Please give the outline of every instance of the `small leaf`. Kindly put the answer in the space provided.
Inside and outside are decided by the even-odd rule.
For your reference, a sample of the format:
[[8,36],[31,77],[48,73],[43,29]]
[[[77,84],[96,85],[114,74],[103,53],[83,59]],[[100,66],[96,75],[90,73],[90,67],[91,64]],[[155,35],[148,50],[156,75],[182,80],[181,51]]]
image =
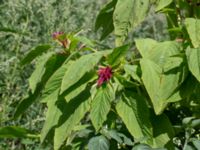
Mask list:
[[98,137],[94,137],[89,140],[88,146],[88,150],[109,150],[110,146],[110,144],[108,140],[103,136],[96,136]]
[[190,18],[186,18],[185,21],[186,28],[192,43],[194,47],[195,48],[200,47],[200,19]]
[[129,75],[135,80],[140,83],[141,83],[141,76],[140,78],[141,74],[141,70],[138,65],[128,65],[128,64],[124,66],[124,68],[125,72]]
[[0,130],[0,138],[28,138],[26,137],[31,138],[32,136],[32,138],[36,137],[34,138],[38,138],[38,136],[33,134],[32,133],[32,132],[24,128],[19,127],[15,126],[8,126],[6,127],[1,127]]
[[186,51],[187,58],[188,62],[189,69],[199,82],[200,82],[200,48],[192,48],[188,47]]
[[93,100],[92,101],[90,116],[92,122],[97,132],[102,126],[102,125],[106,119],[108,114],[110,110],[111,105],[111,101],[114,100],[114,96],[112,92],[109,87],[109,85],[105,86],[107,87],[101,87],[98,89],[96,94]]
[[119,47],[114,49],[112,53],[108,55],[108,63],[113,66],[114,65],[116,65],[121,62],[119,61],[124,57],[125,57],[126,54],[129,48],[129,45],[123,45],[125,46],[121,46]]
[[37,57],[39,56],[51,48],[51,46],[49,45],[40,45],[38,46],[34,49],[29,52],[23,59],[21,62],[22,65],[24,65],[31,62],[33,60]]

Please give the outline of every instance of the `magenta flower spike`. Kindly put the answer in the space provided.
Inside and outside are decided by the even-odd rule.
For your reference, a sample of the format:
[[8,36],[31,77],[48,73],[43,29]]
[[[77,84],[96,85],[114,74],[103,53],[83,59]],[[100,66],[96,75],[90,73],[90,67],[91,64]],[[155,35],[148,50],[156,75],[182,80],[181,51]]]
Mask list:
[[99,79],[98,77],[97,86],[101,86],[103,83],[107,82],[111,79],[113,72],[112,73],[112,68],[108,66],[107,67],[103,67],[99,68],[98,73]]

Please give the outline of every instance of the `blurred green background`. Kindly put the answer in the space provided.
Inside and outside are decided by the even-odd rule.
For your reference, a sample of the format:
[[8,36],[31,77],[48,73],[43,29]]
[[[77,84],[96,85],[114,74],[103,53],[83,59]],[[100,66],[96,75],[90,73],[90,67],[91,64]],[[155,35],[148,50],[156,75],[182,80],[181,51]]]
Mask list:
[[[107,0],[27,0],[0,0],[0,126],[15,125],[19,125],[31,130],[39,133],[43,125],[44,119],[45,107],[38,103],[31,106],[26,113],[17,120],[12,120],[12,118],[15,108],[19,102],[27,93],[28,85],[27,80],[35,66],[32,64],[25,67],[20,67],[20,61],[29,50],[39,44],[48,43],[52,42],[51,34],[56,31],[70,32],[75,31],[82,30],[82,34],[93,40],[98,40],[99,34],[95,33],[94,30],[95,19],[100,9]],[[151,13],[144,22],[135,32],[130,34],[131,40],[135,37],[149,37],[161,41],[168,38],[166,23],[164,16]],[[0,139],[0,150],[25,150],[52,149],[51,143],[45,147],[41,147],[39,144],[39,140],[27,139]],[[113,41],[113,37],[111,36],[102,42],[105,44],[110,44],[110,41]]]

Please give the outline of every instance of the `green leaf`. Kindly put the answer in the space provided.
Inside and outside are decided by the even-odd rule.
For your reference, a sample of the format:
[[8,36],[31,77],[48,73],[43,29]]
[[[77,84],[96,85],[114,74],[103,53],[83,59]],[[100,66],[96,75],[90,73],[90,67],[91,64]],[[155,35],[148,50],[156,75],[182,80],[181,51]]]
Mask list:
[[140,96],[135,93],[127,91],[122,95],[122,96],[119,102],[117,103],[116,108],[117,112],[122,119],[126,126],[129,131],[133,137],[137,140],[144,140],[149,142],[150,144],[152,139],[153,134],[152,131],[152,127],[149,118],[149,111],[146,103],[143,97]]
[[112,1],[105,5],[103,9],[102,8],[98,15],[95,23],[95,31],[96,31],[101,28],[102,28],[102,32],[100,41],[101,40],[103,40],[105,38],[114,30],[113,19],[112,20],[113,16],[114,8],[116,4],[117,0],[112,0]]
[[83,56],[70,65],[70,66],[67,70],[63,78],[61,86],[61,93],[62,93],[79,81],[85,74],[91,71],[92,71],[97,64],[103,56],[105,52],[105,54],[109,51],[101,51],[103,52],[98,52],[86,55]]
[[29,93],[29,95],[20,102],[17,107],[14,114],[14,119],[18,118],[22,113],[26,111],[29,106],[36,100],[37,100],[37,97],[38,99],[40,93],[40,89],[38,87],[35,92],[36,93],[31,94],[33,93]]
[[158,42],[152,39],[147,38],[145,39],[135,39],[136,46],[140,53],[143,58],[149,58],[150,52],[151,50],[152,52],[152,50],[158,43]]
[[128,64],[124,66],[124,68],[125,72],[129,75],[135,80],[140,83],[141,83],[141,77],[140,79],[141,71],[138,65],[128,65]]
[[0,130],[0,138],[38,138],[38,136],[33,134],[32,133],[32,132],[24,128],[19,127],[15,126],[9,126],[5,127],[1,127]]
[[90,117],[92,122],[97,132],[102,126],[102,125],[106,119],[108,114],[110,110],[111,105],[111,101],[114,100],[114,94],[111,88],[111,87],[108,86],[110,85],[106,85],[106,87],[101,87],[98,89],[96,94],[92,101],[91,108]]
[[30,78],[29,79],[29,85],[32,92],[33,93],[34,93],[38,84],[38,83],[42,81],[42,78],[45,73],[46,68],[45,67],[45,66],[50,58],[53,56],[53,53],[48,53],[44,55],[39,58],[36,64],[35,69]]
[[87,87],[89,83],[90,82],[91,82],[96,79],[96,72],[90,72],[92,73],[87,73],[75,84],[63,93],[63,97],[64,96],[66,101],[68,102],[74,98],[87,88]]
[[153,138],[154,143],[152,147],[155,148],[161,148],[174,149],[174,146],[172,140],[174,136],[174,131],[169,119],[168,119],[166,115],[163,114],[159,116],[155,116],[152,112],[151,116],[151,120],[153,127],[154,140]]
[[123,45],[125,46],[121,46],[114,49],[112,53],[108,55],[108,63],[113,66],[114,65],[116,65],[121,62],[119,61],[124,57],[125,57],[126,54],[129,48],[129,45]]
[[173,2],[173,0],[158,0],[157,4],[156,11],[159,11],[167,6]]
[[48,135],[51,130],[58,124],[59,119],[62,114],[61,110],[57,107],[56,103],[58,100],[58,98],[59,90],[54,91],[49,97],[49,100],[47,104],[48,108],[48,109],[46,113],[46,117],[44,125],[41,132],[41,135],[40,139],[41,143],[43,143],[45,139]]
[[[175,93],[176,89],[178,88],[185,78],[186,74],[184,68],[184,66],[179,66],[168,72],[163,72],[163,69],[152,61],[148,59],[141,59],[140,63],[142,71],[142,80],[147,91],[150,97],[156,114],[161,114],[163,110],[164,110],[168,103],[168,102],[172,102],[171,96]],[[176,99],[173,100],[176,101]]]
[[186,51],[187,58],[188,62],[189,69],[199,82],[200,82],[200,48],[192,48],[188,47]]
[[38,46],[32,50],[25,56],[21,62],[22,65],[24,65],[31,62],[33,60],[37,57],[39,56],[50,49],[52,47],[49,45],[40,45]]
[[109,150],[110,146],[110,144],[108,140],[103,136],[96,136],[98,137],[94,137],[89,140],[88,146],[88,150]]
[[192,43],[194,47],[195,48],[200,47],[200,19],[190,18],[186,18],[185,21],[185,25],[190,38]]
[[168,59],[173,56],[180,54],[180,47],[178,43],[173,41],[167,41],[158,43],[157,41],[150,39],[137,39],[136,41],[135,39],[136,45],[139,51],[143,58],[147,58],[153,61],[161,67],[163,67],[168,63]]
[[135,28],[138,25],[143,21],[149,9],[149,4],[150,4],[149,0],[118,0],[114,11],[113,17],[115,36],[116,34],[116,45],[119,46],[123,45],[123,43],[125,39],[128,34],[128,32]]
[[86,89],[76,97],[68,103],[67,104],[65,100],[63,100],[60,102],[58,102],[58,108],[62,111],[62,115],[59,120],[59,122],[55,130],[54,143],[54,149],[57,150],[63,145],[66,139],[67,138],[69,137],[71,133],[78,123],[80,123],[81,119],[85,116],[85,113],[89,111],[90,107],[90,93],[88,89]]
[[132,150],[151,150],[153,149],[149,146],[145,144],[140,144],[135,146],[134,146]]
[[57,70],[55,72],[49,79],[46,84],[42,93],[41,101],[43,102],[47,102],[50,98],[51,100],[51,93],[52,93],[58,89],[60,89],[60,88],[62,81],[63,78],[65,73],[68,68],[72,63],[72,61],[68,61],[70,62],[65,63]]

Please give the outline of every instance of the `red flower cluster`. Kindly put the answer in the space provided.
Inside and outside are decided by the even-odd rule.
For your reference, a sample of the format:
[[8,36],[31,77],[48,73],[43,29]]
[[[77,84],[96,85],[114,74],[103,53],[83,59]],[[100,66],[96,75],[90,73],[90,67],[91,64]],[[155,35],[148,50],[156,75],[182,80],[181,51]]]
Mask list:
[[112,73],[112,68],[108,66],[107,67],[103,67],[99,68],[98,73],[99,79],[98,77],[97,85],[100,86],[104,83],[110,80],[112,76],[113,72]]
[[52,36],[54,40],[58,40],[61,45],[63,45],[64,48],[69,48],[70,42],[71,41],[67,38],[63,36],[65,36],[64,32],[54,32],[52,35]]

